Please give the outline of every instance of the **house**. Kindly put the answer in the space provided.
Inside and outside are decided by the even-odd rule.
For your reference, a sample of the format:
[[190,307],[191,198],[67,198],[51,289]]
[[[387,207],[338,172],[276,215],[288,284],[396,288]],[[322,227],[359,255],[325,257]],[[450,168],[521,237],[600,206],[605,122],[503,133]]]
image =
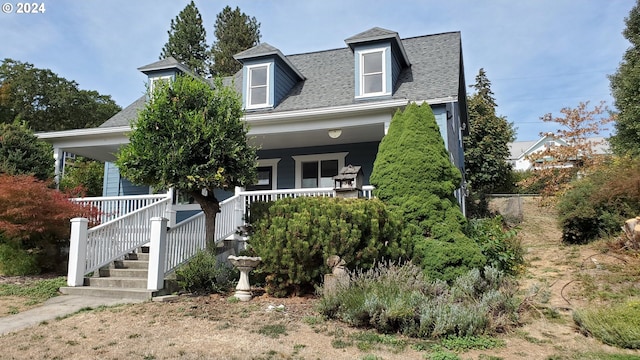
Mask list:
[[[288,196],[333,196],[333,178],[345,165],[361,166],[365,196],[370,196],[371,189],[368,185],[379,143],[387,132],[394,113],[412,102],[429,104],[432,108],[452,162],[464,173],[462,137],[468,126],[464,72],[460,32],[451,32],[401,39],[396,32],[376,27],[347,38],[346,47],[285,56],[277,47],[264,43],[235,55],[235,59],[243,65],[242,69],[224,82],[235,87],[242,96],[246,121],[250,125],[249,140],[259,147],[258,183],[251,187],[220,195],[222,210],[218,220],[219,240],[233,234],[247,204],[256,200],[275,199]],[[118,148],[127,142],[131,122],[146,102],[146,96],[142,96],[97,128],[42,133],[39,137],[53,144],[57,170],[62,154],[66,152],[105,161],[104,198],[94,202],[90,199],[82,200],[103,209],[111,201],[109,216],[101,220],[111,222],[141,206],[145,208],[167,200],[172,231],[186,220],[197,217],[198,206],[176,193],[153,195],[148,187],[135,186],[120,176],[113,162]],[[171,57],[139,68],[149,79],[150,85],[191,71]],[[138,205],[122,204],[124,198],[147,199]],[[462,184],[456,195],[460,203],[464,207],[464,193]],[[93,267],[100,266],[107,259],[101,259]]]
[[[545,155],[545,151],[558,146],[564,146],[568,145],[567,141],[552,134],[543,135],[540,139],[533,141],[525,141],[513,142],[509,144],[510,154],[508,161],[514,170],[519,171],[526,171],[543,165],[545,161],[551,160],[550,155]],[[586,140],[593,144],[593,153],[597,155],[604,155],[610,153],[609,145],[606,139],[602,137],[593,137]],[[569,161],[562,165],[553,165],[558,166],[569,167],[574,165],[572,161]],[[535,158],[538,153],[540,157],[533,164],[530,158]]]

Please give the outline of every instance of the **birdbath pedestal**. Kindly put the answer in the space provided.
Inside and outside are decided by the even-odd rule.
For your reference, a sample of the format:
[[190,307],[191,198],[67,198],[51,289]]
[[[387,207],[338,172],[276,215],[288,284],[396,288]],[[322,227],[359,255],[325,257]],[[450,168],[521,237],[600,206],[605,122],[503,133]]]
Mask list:
[[249,280],[249,272],[253,270],[261,262],[261,258],[259,257],[236,256],[230,255],[228,258],[229,262],[237,269],[240,271],[240,278],[236,287],[236,291],[234,295],[237,298],[241,301],[247,301],[251,300],[252,296]]

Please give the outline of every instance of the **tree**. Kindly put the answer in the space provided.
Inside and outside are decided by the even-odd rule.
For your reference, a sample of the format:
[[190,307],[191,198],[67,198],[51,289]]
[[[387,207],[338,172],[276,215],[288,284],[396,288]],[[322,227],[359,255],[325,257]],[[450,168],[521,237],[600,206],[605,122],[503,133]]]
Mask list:
[[256,149],[246,143],[247,130],[243,121],[242,103],[236,90],[222,85],[221,79],[216,79],[213,88],[204,81],[188,75],[178,76],[174,82],[163,84],[155,88],[150,100],[132,125],[133,130],[129,136],[130,143],[120,150],[116,163],[124,177],[137,184],[152,186],[157,189],[165,189],[173,187],[190,195],[199,203],[205,213],[207,246],[210,250],[214,247],[215,218],[220,209],[218,200],[214,193],[215,189],[231,190],[236,186],[246,186],[256,181]]
[[[588,101],[580,103],[575,109],[567,107],[560,110],[562,117],[553,117],[551,113],[544,115],[541,119],[546,122],[556,122],[561,127],[552,134],[555,138],[564,140],[568,145],[547,147],[543,152],[532,153],[527,159],[532,163],[536,164],[531,176],[525,179],[522,185],[526,186],[543,181],[544,186],[541,192],[545,197],[555,195],[562,191],[579,172],[584,176],[601,163],[602,157],[595,154],[595,149],[601,142],[589,139],[598,135],[603,131],[607,130],[605,126],[614,120],[614,116],[609,112],[604,101],[590,109]],[[550,135],[541,132],[541,136]]]
[[213,64],[212,65],[210,71],[213,76],[229,76],[234,74],[241,68],[241,64],[236,61],[232,56],[236,54],[259,44],[261,35],[259,30],[260,24],[255,17],[250,17],[244,13],[237,6],[234,11],[228,5],[217,15],[214,27],[214,34],[217,40],[213,43],[211,51]]
[[451,280],[473,268],[482,266],[485,260],[478,245],[463,234],[466,221],[457,203],[454,192],[460,185],[462,177],[459,171],[451,162],[433,113],[428,104],[419,105],[411,104],[402,112],[397,112],[392,119],[388,132],[380,144],[370,179],[371,184],[375,186],[374,194],[385,203],[394,206],[410,226],[417,227],[419,234],[416,238],[413,253],[414,260],[421,265],[429,276],[447,280]]
[[65,171],[60,183],[60,189],[70,191],[82,190],[83,196],[102,196],[103,190],[104,166],[102,162],[92,160],[87,158],[77,157],[74,161],[65,164]]
[[39,139],[23,124],[4,124],[0,123],[0,174],[16,175],[25,174],[29,174],[33,175],[40,180],[48,180],[52,178],[54,173],[54,166],[53,151],[51,145]]
[[619,111],[615,125],[616,133],[610,140],[613,150],[618,154],[628,153],[632,155],[640,155],[640,93],[638,89],[640,85],[640,0],[638,0],[625,20],[626,27],[622,34],[632,44],[625,53],[616,73],[609,77],[615,107]]
[[206,34],[201,15],[193,1],[191,1],[179,14],[176,18],[171,20],[170,29],[168,32],[169,37],[168,41],[164,46],[160,55],[160,60],[171,56],[186,65],[193,71],[199,75],[205,75],[207,61],[208,59],[208,46],[206,42]]
[[67,80],[59,76],[48,69],[39,69],[28,63],[24,63],[10,59],[4,59],[0,68],[0,123],[12,123],[16,121],[26,122],[33,131],[52,131],[94,127],[99,125],[122,109],[107,95],[102,95],[95,91],[79,90],[76,82]]
[[[471,192],[470,201],[479,201],[478,213],[483,214],[488,210],[485,195],[491,193],[496,189],[503,187],[510,178],[511,168],[507,161],[510,154],[508,143],[515,141],[515,131],[512,124],[507,121],[505,117],[496,115],[496,103],[491,90],[491,84],[482,67],[476,77],[476,83],[470,86],[477,92],[468,98],[469,120],[470,127],[468,136],[464,137],[465,159],[465,169],[466,177],[470,184]],[[476,206],[469,206],[473,210]]]

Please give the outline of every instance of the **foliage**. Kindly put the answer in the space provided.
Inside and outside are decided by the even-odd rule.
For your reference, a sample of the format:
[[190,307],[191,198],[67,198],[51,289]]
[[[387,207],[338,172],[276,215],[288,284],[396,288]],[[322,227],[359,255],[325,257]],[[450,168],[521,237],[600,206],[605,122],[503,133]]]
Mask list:
[[25,122],[33,131],[52,131],[96,127],[122,109],[107,95],[102,95],[95,91],[80,90],[77,83],[58,76],[49,69],[38,69],[32,64],[5,58],[0,66],[0,123],[12,123],[16,121]]
[[604,235],[614,235],[618,233],[625,220],[640,215],[640,193],[636,190],[640,180],[640,160],[627,157],[621,157],[607,163],[585,177],[572,183],[572,188],[563,194],[558,200],[557,207],[559,214],[559,221],[562,228],[564,242],[572,243],[585,243]]
[[619,155],[627,154],[636,155],[640,154],[640,124],[637,120],[640,116],[640,94],[637,90],[640,85],[640,59],[639,55],[640,45],[640,1],[636,1],[636,5],[631,9],[629,15],[625,19],[626,28],[621,32],[631,45],[626,51],[615,74],[609,77],[615,107],[619,111],[615,125],[616,133],[611,138],[611,144],[615,153]]
[[459,352],[464,352],[476,349],[491,349],[505,346],[504,340],[501,340],[484,336],[465,336],[461,337],[455,336],[448,336],[440,341],[440,346],[448,350]]
[[182,63],[201,76],[205,75],[208,56],[208,46],[206,42],[206,31],[204,27],[201,15],[193,1],[191,1],[175,18],[171,20],[170,29],[168,33],[169,38],[167,42],[164,46],[160,55],[161,60],[171,56]]
[[18,175],[23,174],[30,174],[41,180],[47,180],[52,178],[54,171],[54,163],[52,147],[44,141],[40,140],[23,124],[6,124],[0,123],[0,174]]
[[25,251],[37,259],[40,268],[46,270],[53,270],[56,265],[62,263],[61,246],[68,241],[70,229],[69,219],[86,214],[85,208],[69,201],[67,195],[51,188],[46,183],[28,175],[11,176],[4,174],[0,174],[0,229],[5,243],[10,244],[11,248]]
[[[476,83],[472,86],[477,92],[468,98],[469,122],[469,135],[464,137],[465,161],[465,168],[466,178],[471,189],[470,200],[476,199],[482,205],[476,209],[476,213],[484,214],[488,212],[485,196],[494,192],[500,188],[508,186],[507,182],[510,178],[511,168],[507,161],[510,154],[508,143],[515,141],[515,131],[512,123],[508,122],[505,117],[496,115],[496,103],[490,88],[491,84],[486,75],[485,71],[481,68],[476,78]],[[474,209],[473,205],[467,209]]]
[[60,189],[64,191],[74,191],[79,188],[83,189],[84,195],[94,197],[102,196],[103,192],[104,164],[100,162],[80,157],[77,157],[74,161],[70,162],[65,165],[65,172],[60,182]]
[[320,284],[323,274],[332,272],[325,263],[328,256],[339,255],[349,268],[369,268],[380,258],[397,258],[406,254],[400,241],[401,231],[401,220],[389,212],[381,201],[377,200],[300,197],[301,198],[279,200],[270,207],[268,216],[257,224],[249,243],[256,255],[262,257],[262,262],[258,269],[262,273],[268,274],[266,290],[269,294],[280,297],[294,293],[298,295],[314,291],[314,285]]
[[443,338],[450,336],[471,336],[504,331],[516,324],[519,301],[515,298],[516,286],[498,270],[486,267],[483,276],[477,268],[454,280],[451,285],[439,280],[429,281],[418,267],[410,263],[399,265],[390,262],[377,264],[375,268],[366,271],[358,270],[350,273],[350,282],[338,284],[335,291],[324,295],[318,306],[318,311],[331,318],[335,318],[357,327],[371,327],[382,333],[400,333],[404,335],[416,337]]
[[255,17],[251,17],[240,11],[239,7],[233,9],[227,5],[216,17],[214,28],[214,33],[217,40],[213,44],[211,50],[212,59],[213,63],[210,69],[211,76],[229,76],[234,74],[243,66],[233,58],[234,55],[259,44],[261,35],[259,30],[260,24]]
[[0,296],[16,296],[28,298],[28,303],[38,303],[59,295],[58,289],[61,287],[66,285],[66,279],[63,277],[57,277],[55,278],[39,280],[25,284],[0,284]]
[[551,196],[559,194],[566,189],[568,184],[573,180],[577,173],[586,174],[599,165],[603,160],[604,156],[595,154],[595,148],[600,142],[590,140],[590,137],[597,135],[606,130],[606,124],[614,120],[603,102],[590,109],[589,102],[582,102],[575,108],[564,108],[560,111],[563,117],[553,117],[550,113],[540,118],[546,122],[556,122],[561,128],[551,135],[556,138],[564,140],[568,145],[547,147],[544,151],[531,154],[527,158],[535,167],[535,171],[521,185],[525,187],[537,182],[543,181],[544,187],[540,194],[544,196]]
[[574,311],[573,315],[573,319],[583,333],[593,336],[606,344],[622,348],[635,349],[640,349],[640,317],[637,316],[640,311],[640,301],[636,300],[631,300],[624,303],[606,307],[598,307]]
[[9,242],[0,235],[0,274],[7,276],[20,276],[38,274],[40,269],[37,263],[37,259],[15,242]]
[[479,219],[471,220],[469,224],[469,236],[476,241],[479,245],[483,254],[487,260],[487,264],[509,275],[516,275],[521,271],[524,264],[524,250],[517,236],[517,230],[513,229],[506,229],[501,215],[491,218]]
[[185,290],[192,293],[204,294],[219,293],[224,294],[231,288],[235,274],[233,269],[223,263],[218,263],[215,254],[208,251],[199,251],[196,255],[189,260],[189,262],[179,267],[176,271],[177,283]]
[[223,86],[221,79],[215,79],[213,88],[203,80],[186,75],[177,77],[171,84],[164,83],[154,88],[151,98],[132,125],[133,130],[129,135],[130,143],[120,150],[116,163],[123,176],[136,184],[153,186],[158,189],[175,188],[192,196],[200,205],[205,213],[207,246],[211,250],[214,245],[215,217],[219,211],[219,203],[214,193],[214,189],[232,190],[235,186],[245,186],[255,182],[256,149],[246,143],[247,129],[243,120],[242,104],[238,93],[232,88]]
[[371,184],[375,186],[374,194],[385,203],[397,209],[408,224],[418,228],[421,235],[412,237],[415,244],[413,255],[415,261],[423,266],[428,275],[450,280],[474,267],[483,267],[484,259],[478,246],[463,234],[465,219],[455,199],[454,192],[460,185],[461,175],[457,168],[451,163],[432,111],[428,104],[419,105],[409,104],[403,112],[397,112],[392,119],[388,133],[380,143],[370,180]]

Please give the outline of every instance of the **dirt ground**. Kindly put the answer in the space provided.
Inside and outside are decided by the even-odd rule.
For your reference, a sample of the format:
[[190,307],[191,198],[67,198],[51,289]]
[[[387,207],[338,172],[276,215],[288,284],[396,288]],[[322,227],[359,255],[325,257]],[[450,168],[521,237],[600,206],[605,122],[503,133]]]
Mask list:
[[[166,303],[149,302],[83,311],[68,317],[0,337],[1,359],[297,359],[424,359],[427,352],[414,350],[410,345],[420,340],[395,337],[410,344],[401,349],[387,344],[364,345],[355,341],[353,335],[365,331],[350,328],[338,322],[323,320],[314,309],[314,297],[277,299],[259,293],[250,303],[234,302],[218,295],[199,297],[181,296],[177,301]],[[527,267],[520,280],[522,294],[531,305],[531,311],[524,315],[522,326],[500,337],[507,344],[503,348],[471,351],[458,355],[463,359],[580,359],[594,353],[634,354],[640,356],[640,351],[623,350],[604,345],[598,341],[580,334],[574,326],[571,316],[572,311],[583,307],[605,305],[606,301],[595,295],[606,291],[614,294],[625,286],[637,286],[640,273],[640,259],[609,250],[603,242],[580,246],[563,245],[553,209],[538,207],[536,199],[523,198],[524,221],[519,227],[519,237],[527,251]],[[0,297],[0,316],[25,309],[18,298]],[[618,271],[636,275],[613,285],[611,273]],[[498,209],[505,206],[505,199],[498,199],[493,205]]]

